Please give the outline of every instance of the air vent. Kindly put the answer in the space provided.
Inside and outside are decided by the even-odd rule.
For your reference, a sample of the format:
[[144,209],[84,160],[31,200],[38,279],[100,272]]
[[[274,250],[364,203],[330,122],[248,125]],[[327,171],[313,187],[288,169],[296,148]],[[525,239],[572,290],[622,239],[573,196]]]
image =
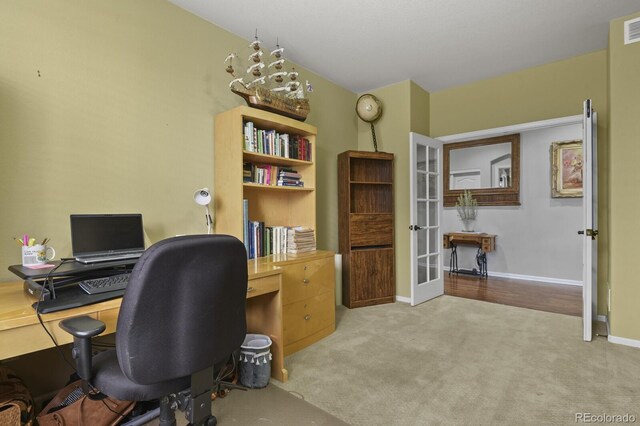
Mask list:
[[624,22],[624,45],[640,41],[640,17],[630,20]]

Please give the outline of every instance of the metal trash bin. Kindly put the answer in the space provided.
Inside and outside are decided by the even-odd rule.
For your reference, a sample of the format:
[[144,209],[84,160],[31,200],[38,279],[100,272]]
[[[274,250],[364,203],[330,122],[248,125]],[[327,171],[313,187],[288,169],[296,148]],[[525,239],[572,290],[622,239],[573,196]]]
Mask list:
[[240,350],[240,383],[249,388],[262,388],[268,385],[271,372],[271,362],[272,356],[270,349],[272,342],[268,336],[259,334],[247,334]]

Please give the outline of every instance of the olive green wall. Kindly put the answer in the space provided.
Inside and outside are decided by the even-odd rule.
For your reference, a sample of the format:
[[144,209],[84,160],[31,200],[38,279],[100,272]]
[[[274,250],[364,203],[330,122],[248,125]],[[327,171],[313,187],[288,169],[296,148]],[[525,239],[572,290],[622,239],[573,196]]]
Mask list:
[[[376,138],[379,151],[394,153],[394,199],[395,239],[396,295],[402,297],[409,298],[411,293],[410,282],[410,235],[408,230],[410,217],[409,204],[409,190],[410,178],[408,166],[409,162],[409,132],[414,131],[427,135],[429,131],[429,93],[411,81],[407,80],[396,84],[371,91],[375,95],[380,99],[383,105],[383,115],[375,124]],[[358,127],[358,149],[364,151],[373,151],[373,146],[370,125],[360,121]]]
[[[193,202],[193,191],[204,186],[213,187],[213,116],[244,102],[228,90],[229,77],[224,70],[224,59],[230,51],[244,52],[248,42],[167,2],[154,0],[127,1],[43,0],[0,2],[0,49],[3,53],[0,69],[0,196],[2,203],[0,237],[0,281],[17,279],[5,269],[8,265],[20,263],[19,249],[10,238],[27,232],[39,239],[49,237],[59,256],[70,256],[69,213],[142,212],[150,242],[177,234],[206,232],[202,208]],[[314,84],[315,92],[310,95],[312,111],[307,121],[318,127],[317,166],[318,247],[337,250],[337,153],[357,147],[357,126],[353,107],[357,95],[301,68],[301,76]]]
[[624,45],[623,34],[623,24],[626,20],[639,17],[640,13],[611,21],[609,39],[610,110],[611,114],[610,127],[610,222],[611,240],[610,259],[611,304],[610,321],[610,335],[618,337],[640,340],[640,286],[635,268],[638,252],[636,235],[640,202],[636,196],[640,182],[638,163],[640,156],[640,42]]
[[609,109],[607,94],[607,50],[595,52],[481,81],[438,92],[431,93],[431,136],[435,137],[453,134],[581,114],[583,101],[590,97],[593,101],[594,108],[598,113],[597,127],[598,149],[599,234],[598,285],[598,312],[605,315],[607,311],[608,261],[609,235],[607,227],[609,219],[608,202],[608,131]]
[[430,93],[426,91],[414,82],[411,82],[410,90],[411,116],[410,128],[411,132],[419,133],[426,136],[430,134]]

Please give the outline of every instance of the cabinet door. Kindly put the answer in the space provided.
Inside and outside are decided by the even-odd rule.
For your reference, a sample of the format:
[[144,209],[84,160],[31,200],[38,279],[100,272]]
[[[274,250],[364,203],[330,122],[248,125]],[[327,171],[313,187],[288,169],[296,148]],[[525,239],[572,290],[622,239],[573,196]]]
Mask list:
[[350,296],[352,307],[365,306],[371,304],[390,302],[395,294],[394,252],[392,248],[388,249],[358,250],[352,251],[350,255],[350,267],[351,275],[350,279],[351,287],[351,292]]

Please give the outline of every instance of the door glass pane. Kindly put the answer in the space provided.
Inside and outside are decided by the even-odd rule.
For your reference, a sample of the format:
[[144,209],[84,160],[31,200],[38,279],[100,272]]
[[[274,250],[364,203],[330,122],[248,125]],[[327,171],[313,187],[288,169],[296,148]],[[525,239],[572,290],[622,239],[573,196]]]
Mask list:
[[437,252],[438,248],[437,243],[438,229],[436,228],[432,228],[428,230],[429,248],[429,254],[432,254]]
[[422,171],[426,171],[426,147],[418,144],[417,146],[417,150],[416,161],[417,170]]
[[433,201],[429,203],[429,226],[438,226],[438,220],[437,209],[438,205],[437,202]]
[[426,199],[426,174],[422,173],[417,173],[417,187],[416,185],[417,190],[416,197],[419,199]]
[[423,258],[418,258],[417,264],[417,268],[418,284],[422,283],[427,282],[428,278],[427,261],[428,257],[421,257]]
[[418,249],[417,247],[418,252],[418,256],[426,255],[427,253],[427,230],[425,229],[421,229],[417,231]]
[[427,202],[425,201],[417,201],[417,218],[418,222],[417,225],[422,226],[427,226]]
[[428,150],[428,161],[429,167],[428,171],[431,172],[437,172],[437,149],[433,148],[434,147],[429,147]]
[[429,256],[429,281],[431,281],[435,280],[439,278],[438,273],[439,268],[438,267],[439,255]]
[[434,200],[438,198],[437,183],[438,179],[437,175],[433,174],[429,174],[428,178],[429,182],[429,199]]

